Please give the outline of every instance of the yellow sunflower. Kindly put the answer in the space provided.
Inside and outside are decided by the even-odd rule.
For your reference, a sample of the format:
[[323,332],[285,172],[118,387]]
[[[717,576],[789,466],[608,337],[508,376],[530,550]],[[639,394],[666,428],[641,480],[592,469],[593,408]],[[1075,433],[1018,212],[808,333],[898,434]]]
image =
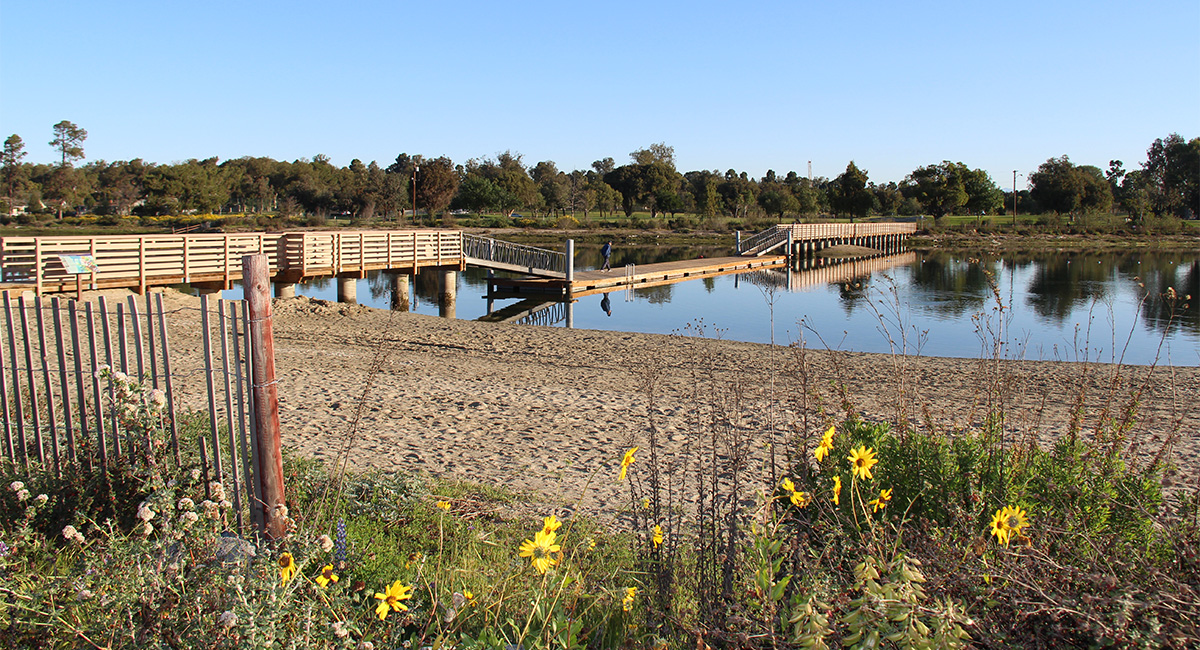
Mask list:
[[322,570],[322,571],[315,579],[319,586],[323,588],[327,587],[329,583],[334,583],[338,582],[339,578],[336,574],[333,573],[333,565],[326,565]]
[[384,593],[375,593],[373,597],[381,601],[377,604],[376,613],[380,620],[384,620],[390,611],[407,611],[409,608],[400,601],[411,599],[412,595],[411,591],[412,587],[404,585],[398,579],[390,587],[386,588]]
[[562,526],[562,522],[558,521],[555,515],[551,515],[544,518],[544,522],[543,531],[548,532],[555,532]]
[[652,539],[655,549],[662,544],[664,540],[664,533],[660,525],[655,525],[653,533]]
[[627,612],[631,610],[633,604],[637,594],[637,587],[628,587],[622,602],[623,610]]
[[995,536],[1000,543],[1008,545],[1011,540],[1022,536],[1022,529],[1029,525],[1028,514],[1018,506],[1006,506],[996,512],[992,520],[990,533]]
[[556,544],[556,533],[542,530],[535,534],[534,540],[525,540],[520,547],[519,557],[529,557],[533,567],[543,574],[552,566],[557,565],[557,559],[553,557],[553,553],[558,553],[561,549],[560,545]]
[[873,448],[867,448],[864,446],[860,446],[852,450],[851,454],[848,458],[851,464],[854,476],[862,480],[872,479],[871,468],[879,462],[875,455]]
[[298,570],[292,554],[284,552],[278,559],[278,564],[281,575],[281,580],[284,585],[295,575]]
[[819,463],[832,451],[833,447],[832,439],[835,432],[835,427],[831,425],[824,433],[821,441],[818,446],[814,451],[814,455]]
[[871,500],[867,503],[873,507],[872,512],[877,512],[885,508],[887,504],[891,499],[892,489],[889,488],[881,491],[880,496],[876,499]]
[[835,505],[840,505],[840,494],[842,487],[840,474],[833,477],[834,486],[833,487],[833,495],[832,500]]
[[638,451],[639,447],[635,446],[626,452],[621,463],[618,481],[622,481],[625,479],[628,467],[636,460],[634,454]]

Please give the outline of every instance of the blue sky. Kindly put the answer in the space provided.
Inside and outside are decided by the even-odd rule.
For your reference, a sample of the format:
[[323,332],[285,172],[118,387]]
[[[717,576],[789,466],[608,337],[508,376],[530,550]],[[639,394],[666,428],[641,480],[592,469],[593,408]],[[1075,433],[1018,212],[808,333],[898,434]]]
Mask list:
[[1190,139],[1200,134],[1200,2],[787,2],[434,2],[85,2],[0,0],[0,136],[21,135],[31,162],[52,162],[51,126],[64,118],[88,130],[86,160],[174,162],[188,158],[262,156],[290,160],[324,153],[340,166],[356,158],[388,164],[401,152],[465,160],[513,149],[529,165],[549,159],[568,171],[609,155],[622,165],[631,151],[659,141],[674,146],[680,170],[734,168],[754,176],[791,170],[832,178],[853,159],[875,182],[899,181],[916,167],[949,159],[987,170],[1001,187],[1011,186],[1013,169],[1026,175],[1051,156],[1069,155],[1075,163],[1104,167],[1115,158],[1136,169],[1152,140],[1176,132]]

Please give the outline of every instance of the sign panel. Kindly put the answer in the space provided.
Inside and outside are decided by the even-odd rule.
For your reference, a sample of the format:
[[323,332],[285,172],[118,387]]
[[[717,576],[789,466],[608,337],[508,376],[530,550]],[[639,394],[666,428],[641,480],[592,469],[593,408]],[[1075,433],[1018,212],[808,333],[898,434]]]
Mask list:
[[77,275],[91,273],[100,270],[93,255],[58,255],[67,273]]

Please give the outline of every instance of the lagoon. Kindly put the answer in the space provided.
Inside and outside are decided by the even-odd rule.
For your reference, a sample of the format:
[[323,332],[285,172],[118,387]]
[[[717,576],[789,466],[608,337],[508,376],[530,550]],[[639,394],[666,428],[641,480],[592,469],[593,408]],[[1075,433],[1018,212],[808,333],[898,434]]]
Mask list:
[[[890,258],[889,269],[847,275],[840,281],[821,281],[813,271],[784,269],[686,281],[669,285],[581,297],[570,308],[574,328],[666,334],[695,334],[751,342],[786,344],[802,342],[809,347],[861,352],[903,351],[928,356],[1038,360],[1119,362],[1200,366],[1200,256],[1181,253],[1089,253],[1002,254],[920,251]],[[615,273],[625,265],[729,254],[726,248],[656,246],[619,247],[613,257]],[[470,268],[457,275],[456,318],[476,319],[487,315],[486,269]],[[411,311],[439,315],[437,274],[431,271],[415,276]],[[358,301],[385,310],[392,304],[389,276],[375,272],[357,283]],[[336,301],[336,279],[321,278],[297,285],[297,295]],[[577,270],[599,267],[598,247],[582,247],[576,254]],[[559,306],[540,315],[537,324],[566,327],[566,309]],[[240,288],[225,292],[225,298],[241,298]],[[497,310],[516,300],[495,300]],[[1172,287],[1179,299],[1168,298]]]

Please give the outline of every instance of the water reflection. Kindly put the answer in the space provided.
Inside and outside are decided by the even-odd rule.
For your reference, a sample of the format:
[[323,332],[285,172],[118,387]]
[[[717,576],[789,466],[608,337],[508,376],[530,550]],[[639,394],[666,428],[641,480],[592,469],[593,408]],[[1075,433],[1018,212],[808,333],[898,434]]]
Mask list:
[[[721,329],[725,338],[762,342],[800,339],[799,319],[819,331],[824,338],[856,351],[887,352],[887,342],[879,333],[879,300],[898,307],[912,327],[931,333],[923,353],[938,356],[977,356],[980,351],[977,315],[995,313],[1002,303],[1007,350],[1028,349],[1030,358],[1080,358],[1077,332],[1086,327],[1094,341],[1082,343],[1092,359],[1102,349],[1107,359],[1123,355],[1128,363],[1151,363],[1159,353],[1158,342],[1165,336],[1172,362],[1200,366],[1200,260],[1197,255],[1140,253],[1086,254],[1057,253],[980,255],[936,251],[901,255],[836,265],[820,260],[801,262],[791,269],[778,268],[603,294],[586,309],[534,301],[517,307],[515,300],[485,301],[488,271],[473,266],[457,274],[457,316],[468,320],[494,312],[511,321],[597,329],[670,334],[699,319]],[[625,264],[644,264],[690,258],[728,256],[725,248],[617,245],[613,253],[614,273],[621,273]],[[439,272],[425,269],[410,277],[412,310],[424,314],[438,314]],[[370,273],[357,293],[364,304],[389,309],[393,291],[391,274]],[[337,282],[330,278],[312,278],[298,287],[298,294],[335,301]],[[585,271],[602,263],[598,245],[577,248],[576,269]],[[1172,287],[1180,299],[1173,301],[1164,297]],[[227,292],[227,298],[241,298],[240,290]]]

